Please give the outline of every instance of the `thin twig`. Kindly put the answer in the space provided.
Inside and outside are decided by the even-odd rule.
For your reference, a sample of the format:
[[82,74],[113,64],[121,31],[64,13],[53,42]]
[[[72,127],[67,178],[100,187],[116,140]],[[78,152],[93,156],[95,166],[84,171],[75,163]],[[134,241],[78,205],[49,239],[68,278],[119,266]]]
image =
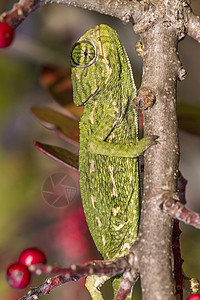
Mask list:
[[186,204],[185,191],[187,183],[187,181],[183,176],[179,170],[178,177],[178,194],[180,203],[184,205]]
[[169,215],[175,219],[176,219],[194,227],[200,229],[200,215],[188,209],[178,201],[175,199],[172,198],[165,200],[163,204],[163,211],[167,212]]
[[23,300],[31,300],[38,299],[39,296],[49,294],[51,290],[67,282],[72,281],[76,281],[83,277],[92,275],[94,274],[99,276],[103,276],[105,275],[111,277],[123,273],[127,268],[130,269],[129,256],[126,257],[118,258],[113,261],[93,261],[88,264],[83,266],[79,266],[73,265],[68,268],[64,268],[54,267],[47,265],[38,265],[30,267],[30,271],[35,274],[39,275],[43,273],[48,274],[55,274],[59,272],[59,275],[52,278],[48,278],[43,284],[36,288],[31,289],[25,296],[20,299]]
[[183,281],[184,277],[182,271],[182,265],[184,261],[183,260],[181,257],[180,244],[180,239],[181,231],[179,227],[179,222],[178,220],[174,220],[173,232],[172,237],[172,246],[174,265],[174,275],[176,292],[176,296],[177,296],[179,300],[182,300],[183,298]]
[[195,40],[200,43],[200,17],[193,14],[194,13],[189,13],[188,16],[187,33],[187,34]]
[[8,23],[11,27],[15,29],[27,16],[42,5],[42,4],[43,3],[38,0],[19,0],[19,2],[14,4],[12,9],[10,11],[2,13],[2,14],[0,17],[0,21]]
[[138,279],[139,275],[135,270],[129,270],[125,272],[124,271],[123,275],[119,288],[119,289],[116,295],[114,300],[122,300],[126,299],[127,296],[131,291],[134,285]]
[[[173,270],[175,282],[176,296],[180,300],[184,299],[183,298],[183,283],[184,277],[182,269],[183,260],[181,256],[180,240],[181,232],[179,225],[180,222],[178,220],[174,220],[173,230],[172,237],[172,246],[174,266],[174,272]],[[184,205],[186,204],[185,193],[187,181],[183,176],[179,170],[178,177],[178,194],[180,202]]]

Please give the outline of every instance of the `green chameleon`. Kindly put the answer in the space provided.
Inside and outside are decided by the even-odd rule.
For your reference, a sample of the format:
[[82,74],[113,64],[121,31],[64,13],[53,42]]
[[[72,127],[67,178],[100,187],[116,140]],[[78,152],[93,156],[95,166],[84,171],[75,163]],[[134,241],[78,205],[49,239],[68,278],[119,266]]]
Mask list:
[[[73,92],[74,102],[77,106],[84,105],[84,111],[80,123],[80,142],[79,163],[80,183],[81,195],[86,219],[91,233],[98,250],[106,260],[127,254],[130,248],[136,239],[139,219],[139,202],[140,194],[138,156],[151,145],[155,143],[155,136],[145,137],[138,141],[138,112],[132,108],[132,102],[136,95],[136,89],[129,60],[116,32],[107,25],[99,25],[87,31],[72,48],[71,56]],[[93,300],[103,299],[99,287],[109,278],[105,277],[101,278],[93,275],[88,277],[86,285]]]

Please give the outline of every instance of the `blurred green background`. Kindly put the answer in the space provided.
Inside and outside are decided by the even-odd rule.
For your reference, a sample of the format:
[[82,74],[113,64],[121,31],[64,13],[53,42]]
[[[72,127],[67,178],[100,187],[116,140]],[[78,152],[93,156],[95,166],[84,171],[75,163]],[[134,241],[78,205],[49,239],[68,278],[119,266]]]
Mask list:
[[[51,96],[39,83],[39,77],[42,66],[47,64],[59,66],[68,69],[70,65],[70,49],[74,42],[88,29],[100,23],[105,23],[113,27],[118,33],[129,55],[131,62],[137,87],[140,86],[142,63],[141,59],[136,55],[135,44],[139,37],[133,33],[131,24],[123,25],[119,20],[82,9],[53,4],[42,7],[29,16],[17,29],[15,40],[11,47],[0,51],[0,174],[0,299],[9,300],[18,299],[24,292],[15,292],[8,287],[5,278],[6,269],[9,264],[16,261],[20,252],[25,248],[35,246],[44,250],[52,264],[58,263],[66,266],[73,262],[80,263],[67,256],[55,240],[55,226],[64,219],[68,208],[56,209],[49,206],[42,199],[41,190],[44,180],[52,173],[66,171],[65,167],[42,154],[33,146],[33,140],[36,140],[65,147],[65,143],[53,132],[42,127],[29,111],[31,106],[45,106],[60,109]],[[200,137],[180,131],[181,160],[180,169],[183,175],[188,181],[186,197],[188,207],[200,213]],[[184,67],[187,71],[188,75],[185,81],[178,84],[178,101],[200,105],[200,71],[199,47],[198,43],[187,37],[179,44],[180,56]],[[188,277],[197,277],[200,281],[200,232],[185,225],[181,225],[183,232],[181,237],[182,251],[184,262],[183,268]],[[44,299],[72,299],[77,300],[91,299],[80,283],[71,283],[55,290]],[[0,12],[10,9],[14,1],[0,0]],[[195,13],[200,14],[200,0],[192,0],[192,8]],[[33,281],[33,285],[40,283],[45,278],[38,278]],[[134,299],[141,299],[138,287]],[[79,195],[77,201],[81,201]]]

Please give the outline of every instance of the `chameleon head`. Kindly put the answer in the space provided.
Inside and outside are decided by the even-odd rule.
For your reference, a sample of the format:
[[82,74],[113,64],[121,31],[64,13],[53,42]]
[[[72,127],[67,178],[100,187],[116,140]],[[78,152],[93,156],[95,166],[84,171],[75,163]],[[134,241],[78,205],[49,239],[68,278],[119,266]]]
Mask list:
[[[89,99],[91,100],[99,93],[104,90],[111,80],[109,80],[111,76],[119,76],[120,71],[115,69],[121,67],[122,63],[120,60],[124,53],[124,51],[118,37],[117,33],[107,25],[101,24],[92,29],[88,30],[78,41],[72,48],[71,56],[72,76],[73,90],[74,102],[77,106],[84,105]],[[119,78],[112,78],[112,82],[116,80]]]

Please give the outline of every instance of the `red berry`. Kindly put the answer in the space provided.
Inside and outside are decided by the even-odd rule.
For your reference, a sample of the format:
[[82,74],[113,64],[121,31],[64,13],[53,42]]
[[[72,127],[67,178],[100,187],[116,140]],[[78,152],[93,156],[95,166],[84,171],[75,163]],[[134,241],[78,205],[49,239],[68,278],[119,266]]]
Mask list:
[[91,239],[89,242],[89,232],[86,221],[82,206],[72,206],[68,211],[66,215],[65,219],[59,222],[55,229],[55,238],[56,242],[62,250],[65,255],[69,258],[74,260],[81,259],[85,259],[89,253],[91,246]]
[[6,23],[4,22],[0,22],[0,48],[4,48],[9,46],[13,40],[14,36],[14,31],[12,27]]
[[7,281],[10,286],[15,289],[23,289],[27,287],[30,283],[31,279],[31,274],[26,266],[18,263],[14,263],[8,267],[6,277],[7,275]]
[[46,262],[46,257],[45,255],[40,249],[36,248],[26,248],[21,254],[19,258],[19,263],[20,263],[27,266],[38,264],[45,264]]
[[188,300],[200,300],[200,294],[194,294],[190,295],[187,299]]

